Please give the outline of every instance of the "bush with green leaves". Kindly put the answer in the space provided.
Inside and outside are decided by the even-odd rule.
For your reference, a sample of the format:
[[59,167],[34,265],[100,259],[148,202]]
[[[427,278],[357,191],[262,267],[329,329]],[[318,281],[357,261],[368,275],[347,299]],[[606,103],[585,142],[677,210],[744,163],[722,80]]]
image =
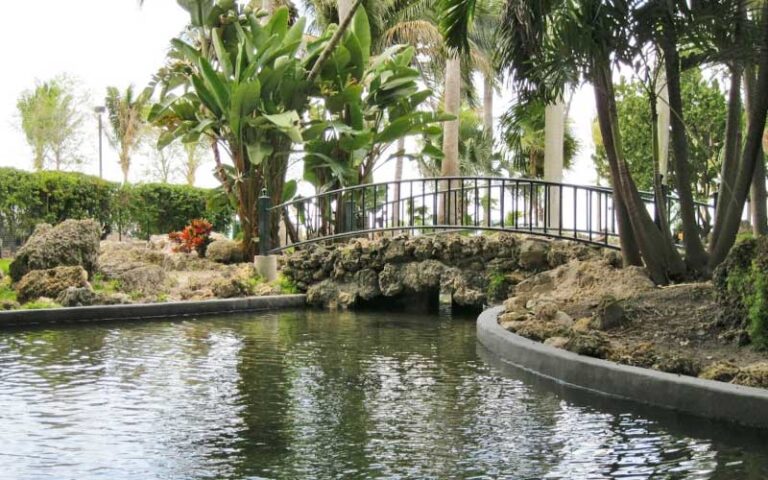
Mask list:
[[121,185],[83,174],[47,171],[33,173],[10,168],[0,168],[0,228],[11,235],[23,239],[40,223],[57,224],[68,219],[95,218],[103,227],[105,232],[120,230],[133,233],[142,239],[154,234],[163,234],[183,228],[193,218],[207,218],[217,231],[226,231],[231,224],[235,209],[217,191],[181,185],[159,184]]
[[760,349],[768,349],[768,237],[747,238],[734,246],[726,259],[714,272],[713,279],[718,301],[723,308],[721,321],[728,326],[745,329],[753,345]]

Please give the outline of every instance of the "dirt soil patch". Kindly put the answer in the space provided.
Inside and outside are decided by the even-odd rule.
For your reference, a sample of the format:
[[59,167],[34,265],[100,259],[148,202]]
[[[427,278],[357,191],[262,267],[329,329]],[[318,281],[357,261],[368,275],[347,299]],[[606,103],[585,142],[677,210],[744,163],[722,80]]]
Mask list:
[[518,285],[514,296],[505,302],[505,312],[499,316],[499,323],[508,330],[552,346],[625,364],[746,385],[768,388],[768,353],[759,351],[749,346],[746,332],[722,325],[721,312],[711,282],[682,284],[656,288],[643,270],[638,268],[618,269],[601,260],[572,262],[529,279]]

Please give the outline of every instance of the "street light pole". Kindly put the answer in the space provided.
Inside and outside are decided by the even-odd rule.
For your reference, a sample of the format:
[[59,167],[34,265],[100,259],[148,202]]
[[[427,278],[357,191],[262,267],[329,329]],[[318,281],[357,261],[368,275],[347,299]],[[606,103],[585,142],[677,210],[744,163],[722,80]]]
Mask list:
[[102,137],[102,115],[105,110],[105,106],[96,106],[94,109],[98,117],[98,133],[99,155],[99,177],[103,179],[103,160]]

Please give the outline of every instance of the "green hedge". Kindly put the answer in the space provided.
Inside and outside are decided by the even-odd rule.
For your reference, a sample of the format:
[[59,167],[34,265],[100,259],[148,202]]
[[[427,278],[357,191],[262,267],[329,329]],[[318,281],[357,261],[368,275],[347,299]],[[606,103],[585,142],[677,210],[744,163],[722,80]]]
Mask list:
[[217,195],[217,191],[180,185],[157,184],[121,185],[79,173],[45,171],[32,173],[11,168],[0,168],[0,229],[13,236],[23,237],[29,234],[37,223],[55,224],[67,219],[95,218],[104,226],[105,232],[120,230],[144,238],[152,235],[180,229],[193,218],[207,218],[217,231],[224,231],[230,226],[235,210]]

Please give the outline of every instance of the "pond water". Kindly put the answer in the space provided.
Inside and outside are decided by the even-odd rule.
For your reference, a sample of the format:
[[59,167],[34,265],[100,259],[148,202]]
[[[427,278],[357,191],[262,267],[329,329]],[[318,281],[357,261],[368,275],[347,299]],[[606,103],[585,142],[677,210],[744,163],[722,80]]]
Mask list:
[[756,433],[614,401],[556,386],[510,368],[490,364],[476,341],[473,318],[409,314],[296,312],[290,311],[183,321],[76,326],[0,333],[0,479],[137,479],[354,478],[665,479],[768,479],[768,444]]

